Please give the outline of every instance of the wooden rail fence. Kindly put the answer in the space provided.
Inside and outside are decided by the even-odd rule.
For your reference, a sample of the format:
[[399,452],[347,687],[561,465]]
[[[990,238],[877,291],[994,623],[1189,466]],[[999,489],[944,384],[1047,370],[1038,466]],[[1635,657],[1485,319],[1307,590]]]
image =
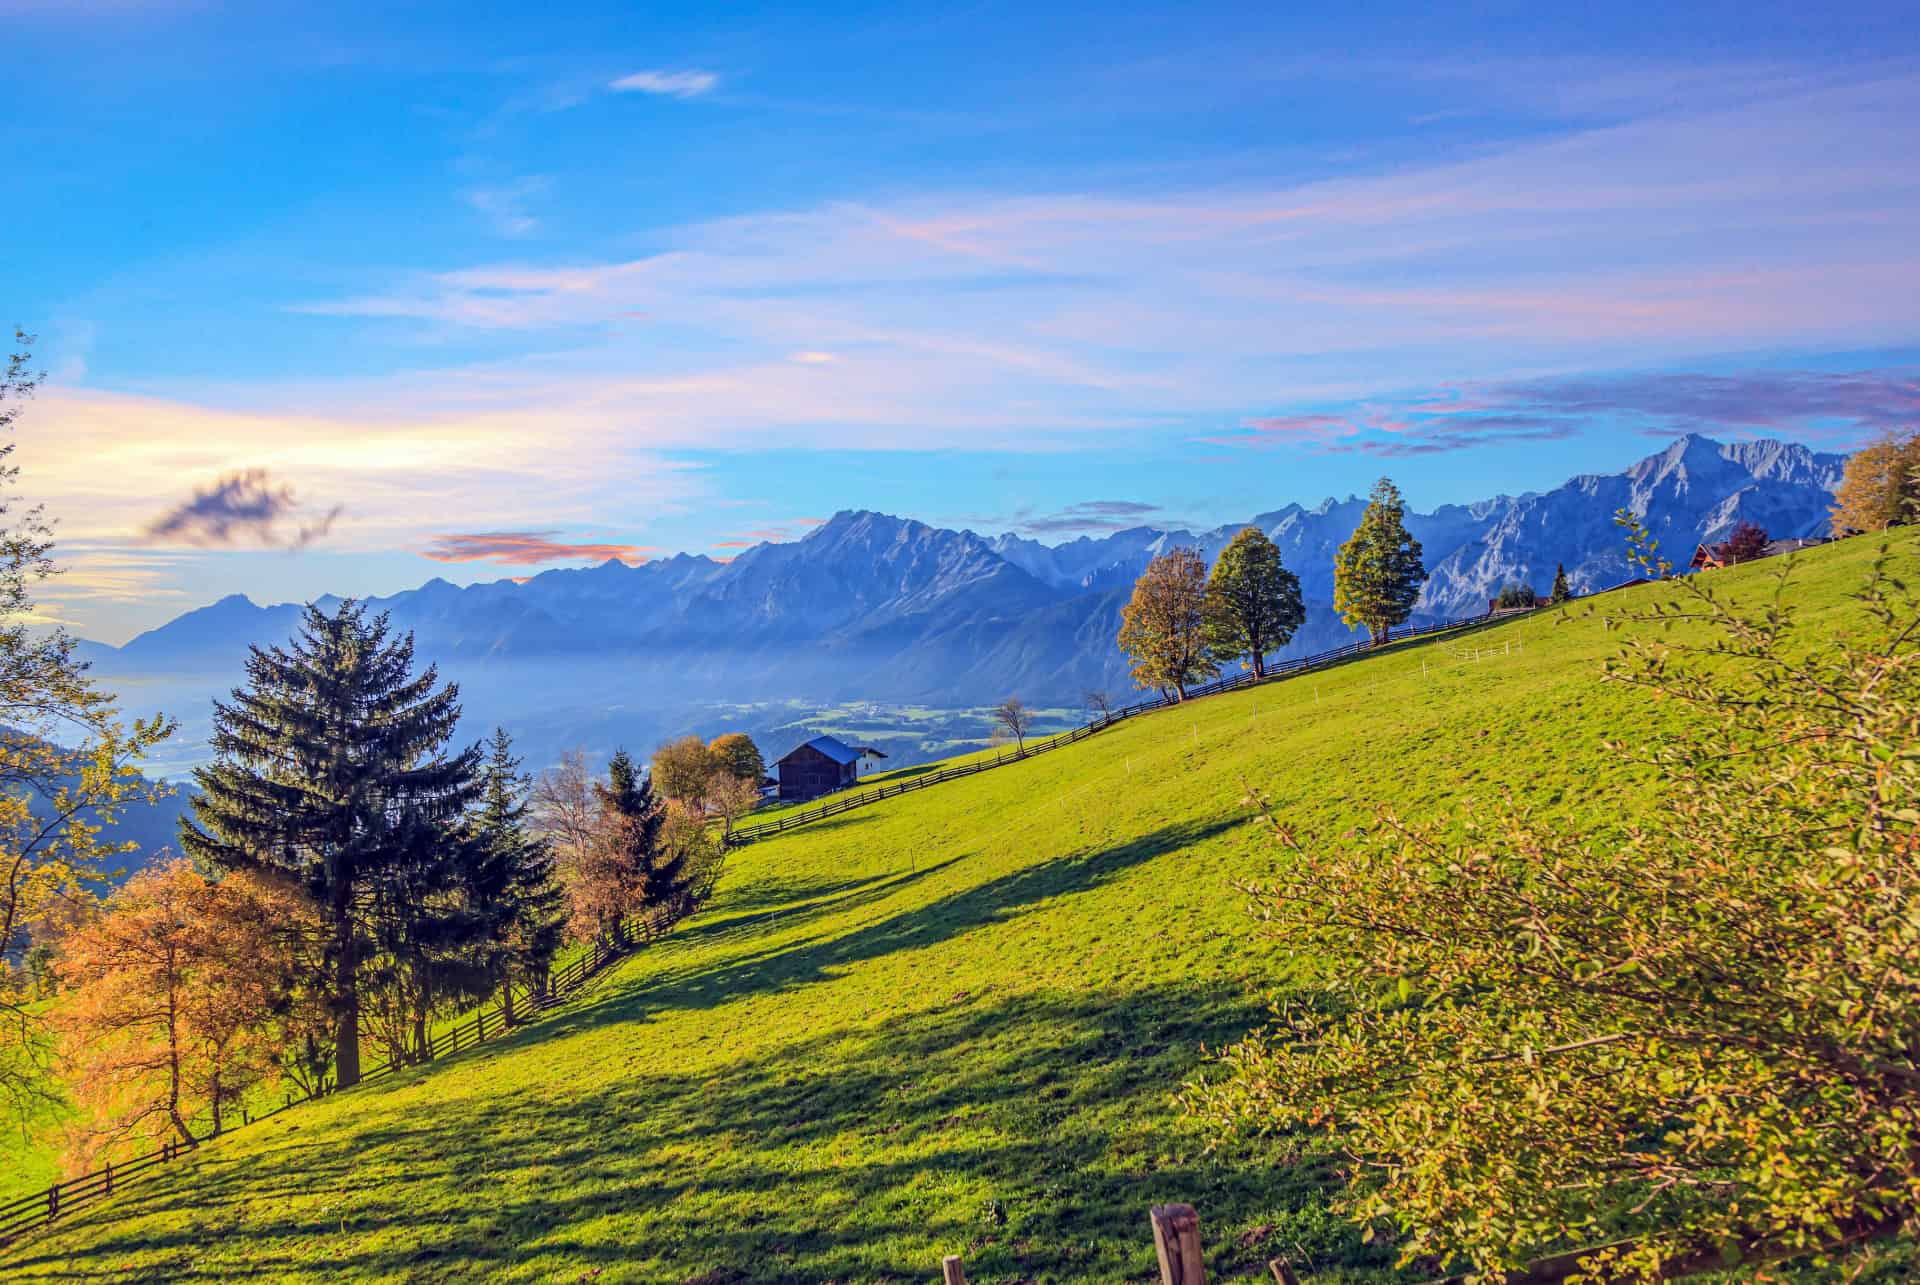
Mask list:
[[[890,798],[1025,760],[1077,742],[1129,718],[1175,706],[1190,700],[1240,690],[1262,683],[1298,676],[1377,649],[1371,641],[1361,641],[1312,655],[1274,662],[1258,677],[1249,672],[1188,689],[1183,696],[1160,696],[1137,702],[1110,712],[1083,725],[1026,746],[919,777],[834,798],[823,804],[757,824],[734,828],[727,842],[738,845],[778,835],[792,829]],[[1389,641],[1398,642],[1463,629],[1519,612],[1484,613],[1406,630]]]
[[[428,1033],[425,1047],[410,1058],[395,1057],[361,1077],[358,1086],[381,1082],[408,1067],[449,1056],[503,1034],[566,1002],[607,966],[624,957],[641,941],[623,920],[611,934],[550,974],[542,987],[527,987],[512,1000],[513,1023],[506,1021],[506,1003],[484,1005],[440,1031]],[[298,1097],[289,1094],[282,1104],[258,1115],[242,1108],[240,1121],[201,1138],[167,1140],[151,1152],[62,1181],[0,1205],[0,1248],[83,1207],[107,1198],[164,1165],[196,1151],[202,1145],[246,1125],[266,1119],[303,1102],[341,1091],[322,1083],[315,1092]]]

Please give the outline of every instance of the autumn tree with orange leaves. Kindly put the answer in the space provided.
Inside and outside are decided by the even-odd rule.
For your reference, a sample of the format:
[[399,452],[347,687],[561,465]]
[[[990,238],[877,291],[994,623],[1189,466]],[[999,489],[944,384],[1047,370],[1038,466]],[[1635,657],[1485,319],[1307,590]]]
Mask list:
[[1177,546],[1152,560],[1136,582],[1131,599],[1123,608],[1117,644],[1132,659],[1131,674],[1139,687],[1157,689],[1183,700],[1187,686],[1214,677],[1220,670],[1208,630],[1207,564],[1195,548]]
[[299,891],[269,876],[243,872],[210,882],[182,858],[137,874],[112,896],[103,913],[65,938],[58,967],[65,993],[53,1019],[81,1119],[75,1127],[72,1152],[83,1163],[125,1140],[171,1135],[185,1142],[222,1129],[230,1112],[251,1089],[277,1076],[282,1048],[296,1042],[299,1005],[293,959],[301,940],[321,936],[318,914]]
[[153,802],[165,788],[146,783],[137,770],[143,757],[173,730],[166,718],[123,723],[110,695],[91,681],[72,637],[34,617],[34,587],[58,571],[52,559],[52,519],[37,507],[22,508],[13,493],[21,472],[9,459],[14,444],[6,438],[39,378],[29,365],[30,337],[16,332],[14,351],[0,359],[0,1110],[30,1120],[56,1102],[35,965],[67,925],[89,913],[98,898],[94,889],[131,854],[132,844],[114,840],[109,828],[128,808]]

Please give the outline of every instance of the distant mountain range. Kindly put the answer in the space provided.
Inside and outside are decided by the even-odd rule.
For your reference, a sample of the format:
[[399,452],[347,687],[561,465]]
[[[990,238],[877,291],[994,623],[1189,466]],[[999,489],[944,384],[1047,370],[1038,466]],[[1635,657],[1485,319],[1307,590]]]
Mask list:
[[[1146,561],[1174,545],[1196,545],[1209,560],[1246,522],[1200,532],[1142,527],[1051,546],[1010,534],[990,538],[869,511],[843,511],[796,542],[759,544],[726,563],[688,554],[631,566],[619,562],[461,588],[441,579],[372,603],[417,638],[419,653],[463,681],[472,715],[513,725],[566,710],[583,736],[611,709],[665,711],[705,702],[908,702],[944,707],[976,705],[1014,694],[1041,704],[1075,704],[1087,688],[1128,691],[1125,663],[1113,644],[1121,607]],[[1431,572],[1417,611],[1425,620],[1470,614],[1510,581],[1546,588],[1560,563],[1578,591],[1630,576],[1615,511],[1631,509],[1682,563],[1697,541],[1719,538],[1744,518],[1780,537],[1821,533],[1846,457],[1775,440],[1728,444],[1688,435],[1618,474],[1577,476],[1554,489],[1408,515]],[[190,612],[117,648],[88,644],[86,651],[104,677],[214,688],[236,683],[247,644],[285,640],[298,620],[298,605],[260,606],[238,595]],[[1332,611],[1334,553],[1355,527],[1366,501],[1352,496],[1250,516],[1278,543],[1309,604],[1309,620],[1289,650],[1318,650],[1352,637]]]

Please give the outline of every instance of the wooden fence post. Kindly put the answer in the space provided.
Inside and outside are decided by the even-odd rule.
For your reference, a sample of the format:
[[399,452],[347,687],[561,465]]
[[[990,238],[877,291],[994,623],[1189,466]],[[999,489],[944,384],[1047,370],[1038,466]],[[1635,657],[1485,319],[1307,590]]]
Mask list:
[[948,1255],[943,1258],[942,1265],[942,1279],[943,1285],[967,1285],[961,1257],[957,1255]]
[[1299,1279],[1284,1258],[1276,1258],[1269,1261],[1268,1268],[1277,1285],[1300,1285]]
[[1198,1217],[1192,1205],[1171,1204],[1151,1207],[1150,1216],[1163,1285],[1204,1285],[1205,1277],[1200,1244]]

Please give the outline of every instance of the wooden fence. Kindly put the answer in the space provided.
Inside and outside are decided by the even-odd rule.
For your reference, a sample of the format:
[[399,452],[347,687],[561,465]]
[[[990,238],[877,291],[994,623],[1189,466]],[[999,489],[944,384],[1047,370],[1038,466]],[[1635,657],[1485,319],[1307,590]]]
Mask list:
[[[119,1164],[110,1164],[0,1205],[0,1248],[77,1210],[107,1198],[160,1167],[196,1151],[203,1144],[243,1126],[263,1120],[303,1102],[340,1091],[322,1083],[315,1092],[297,1097],[290,1095],[279,1105],[258,1115],[242,1108],[239,1124],[229,1124],[218,1133],[189,1140],[166,1140],[155,1150]],[[640,940],[623,920],[610,935],[549,975],[544,986],[524,988],[513,997],[514,1028],[564,1003],[613,962],[625,956]],[[440,1031],[427,1034],[425,1047],[409,1058],[394,1058],[362,1076],[359,1086],[389,1079],[407,1067],[449,1056],[508,1032],[505,1004],[484,1005]]]
[[[1175,706],[1191,700],[1247,688],[1259,683],[1293,677],[1307,671],[1320,669],[1377,649],[1371,641],[1361,641],[1316,654],[1270,663],[1261,677],[1248,672],[1188,689],[1183,696],[1158,696],[1116,709],[1083,725],[1025,746],[901,782],[836,797],[820,805],[733,830],[727,841],[733,845],[752,842],[887,799],[1014,763],[1078,742],[1129,718]],[[1487,623],[1496,613],[1485,613],[1406,630],[1390,640],[1396,643]]]

